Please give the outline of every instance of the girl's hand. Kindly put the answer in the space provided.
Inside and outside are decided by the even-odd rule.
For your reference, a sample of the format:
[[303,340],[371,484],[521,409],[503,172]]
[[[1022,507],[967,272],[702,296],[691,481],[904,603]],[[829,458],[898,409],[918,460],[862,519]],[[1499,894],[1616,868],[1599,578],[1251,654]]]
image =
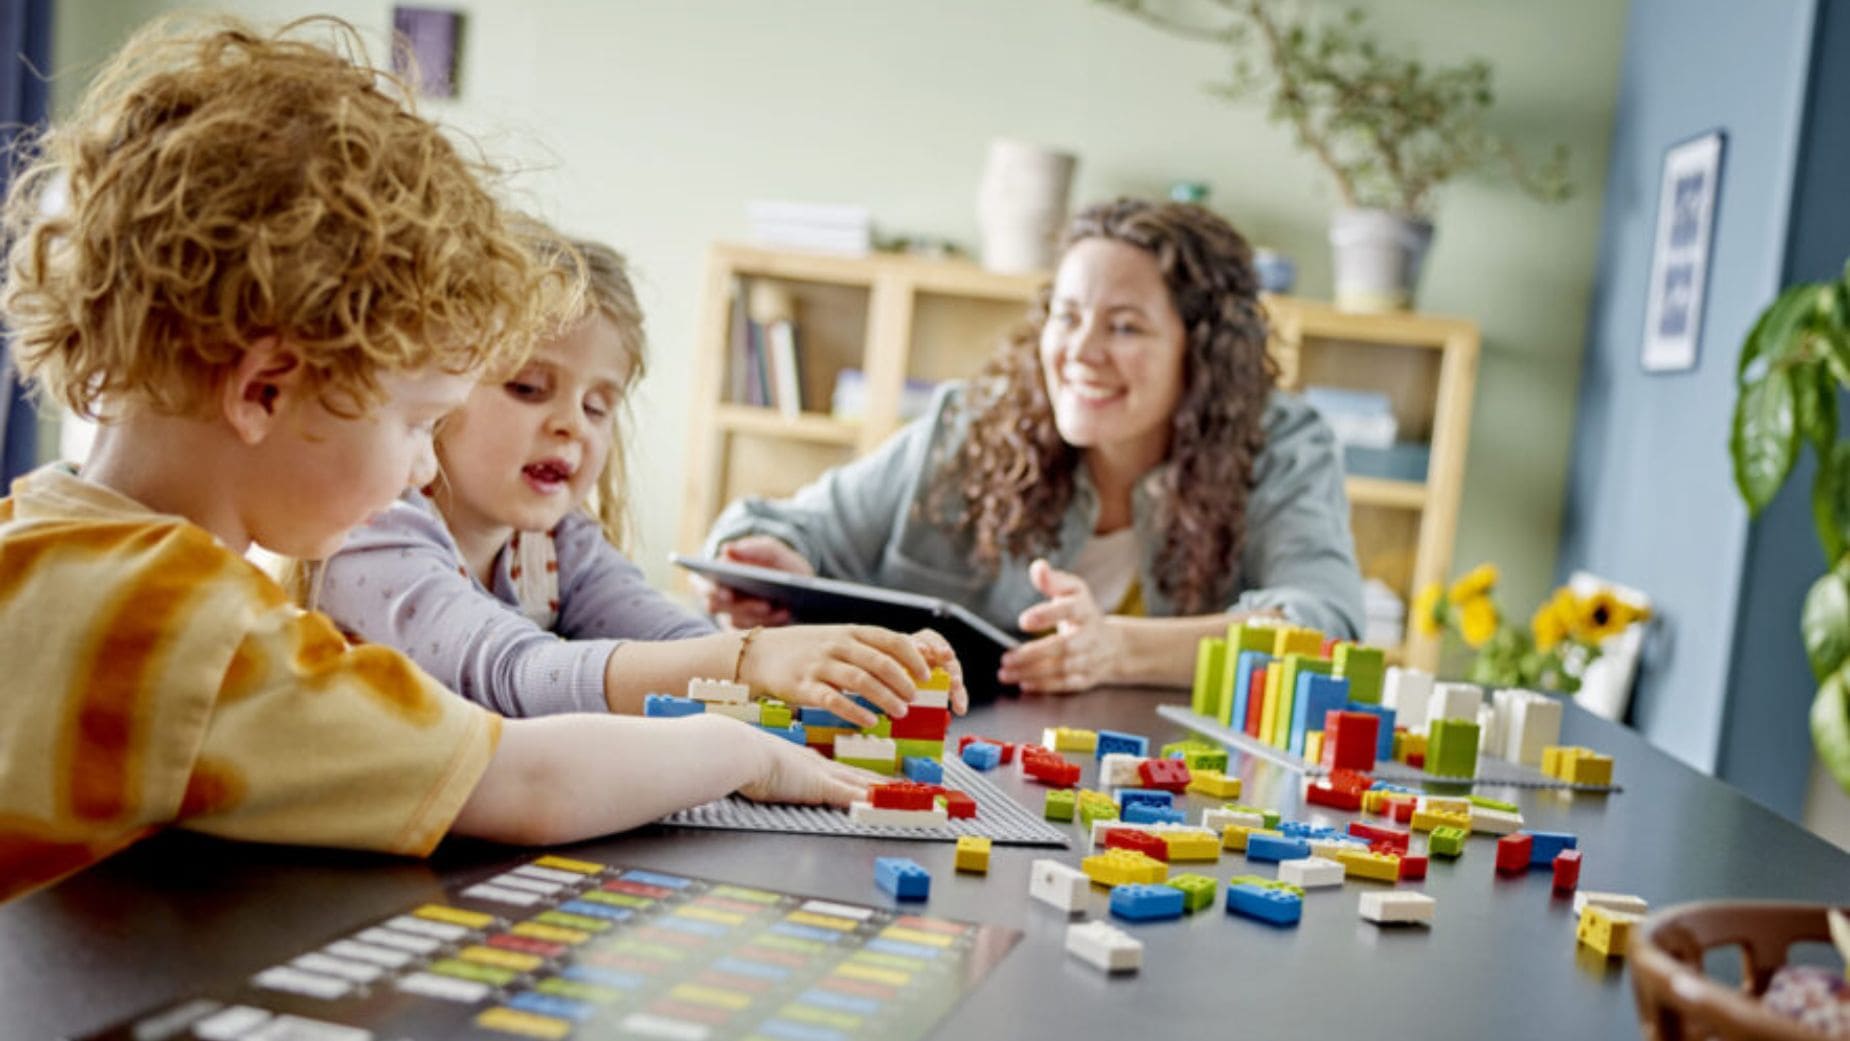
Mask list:
[[754,801],[780,803],[823,804],[846,807],[855,800],[866,800],[869,786],[885,779],[868,771],[832,761],[804,747],[741,724],[738,728],[740,752],[763,757],[756,779],[741,786],[739,792]]
[[750,640],[740,667],[741,679],[755,689],[794,704],[820,707],[864,727],[878,723],[876,715],[850,699],[860,694],[893,719],[903,717],[919,683],[927,681],[933,665],[945,667],[953,676],[952,702],[960,713],[967,700],[954,654],[941,636],[928,630],[910,637],[884,628],[856,625],[807,625],[763,630]]
[[[696,574],[690,582],[703,600],[707,613],[714,616],[727,615],[733,627],[780,626],[790,622],[790,612],[783,606],[738,592]],[[780,540],[764,535],[750,535],[722,544],[719,548],[720,559],[804,575],[815,575],[814,567],[792,548]]]
[[1036,559],[1030,566],[1030,580],[1047,600],[1022,612],[1017,624],[1024,632],[1053,632],[1009,651],[1003,656],[999,678],[1002,682],[1018,684],[1026,693],[1071,693],[1111,681],[1113,665],[1125,659],[1124,637],[1112,618],[1100,610],[1087,584],[1076,575],[1055,569],[1043,559]]

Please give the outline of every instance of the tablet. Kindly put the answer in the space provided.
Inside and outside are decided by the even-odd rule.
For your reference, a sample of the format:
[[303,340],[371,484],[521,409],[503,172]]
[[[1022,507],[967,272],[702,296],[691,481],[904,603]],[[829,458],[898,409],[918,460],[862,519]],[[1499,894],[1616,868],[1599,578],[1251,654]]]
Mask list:
[[904,632],[930,627],[948,639],[959,658],[973,702],[999,689],[1013,694],[1014,687],[1002,687],[995,682],[1003,652],[1020,644],[1020,636],[1001,629],[961,605],[946,600],[864,584],[805,575],[719,559],[670,554],[671,562],[734,590],[784,606],[796,622],[827,624],[873,624]]

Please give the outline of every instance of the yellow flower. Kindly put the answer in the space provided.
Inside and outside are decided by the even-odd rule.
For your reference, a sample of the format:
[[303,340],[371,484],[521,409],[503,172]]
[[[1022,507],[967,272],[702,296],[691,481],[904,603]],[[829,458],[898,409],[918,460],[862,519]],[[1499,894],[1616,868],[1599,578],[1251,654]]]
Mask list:
[[1621,631],[1636,619],[1637,611],[1621,601],[1609,591],[1602,589],[1579,601],[1580,632],[1587,641],[1596,644],[1608,637]]
[[1568,626],[1552,600],[1543,603],[1533,614],[1530,624],[1537,650],[1545,652],[1552,650],[1567,636]]
[[1487,593],[1496,583],[1500,574],[1494,565],[1486,563],[1479,565],[1456,580],[1449,591],[1449,599],[1456,604],[1461,604]]
[[1495,606],[1488,596],[1481,595],[1458,604],[1460,629],[1462,637],[1468,646],[1474,649],[1480,648],[1494,636],[1500,624],[1500,619]]
[[1429,583],[1418,592],[1413,603],[1413,620],[1419,633],[1426,636],[1437,636],[1441,631],[1441,625],[1437,613],[1441,596],[1441,588],[1438,583]]

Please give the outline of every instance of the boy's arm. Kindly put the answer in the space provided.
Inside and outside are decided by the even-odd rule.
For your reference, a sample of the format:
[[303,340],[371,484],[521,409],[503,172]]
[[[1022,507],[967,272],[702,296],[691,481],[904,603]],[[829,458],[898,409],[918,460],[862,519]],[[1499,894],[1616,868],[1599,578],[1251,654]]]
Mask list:
[[495,755],[451,826],[454,833],[514,844],[549,845],[571,842],[632,828],[738,791],[763,801],[845,805],[864,796],[874,775],[833,762],[803,748],[727,717],[703,715],[678,719],[641,719],[604,715],[506,721]]

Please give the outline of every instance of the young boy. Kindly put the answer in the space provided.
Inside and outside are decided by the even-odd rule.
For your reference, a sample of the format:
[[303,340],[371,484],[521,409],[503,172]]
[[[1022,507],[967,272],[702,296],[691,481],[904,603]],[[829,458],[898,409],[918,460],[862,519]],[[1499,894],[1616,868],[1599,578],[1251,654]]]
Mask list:
[[69,124],[52,129],[9,196],[6,314],[21,370],[75,409],[104,421],[86,467],[50,466],[17,481],[0,514],[0,901],[59,879],[171,823],[227,837],[427,853],[448,830],[512,843],[557,843],[626,828],[739,789],[754,798],[846,804],[871,778],[725,717],[655,720],[596,715],[507,722],[446,691],[394,650],[348,645],[322,615],[301,612],[242,555],[252,543],[301,559],[330,554],[347,530],[433,476],[432,425],[466,397],[483,367],[512,366],[575,290],[551,283],[471,170],[437,129],[395,98],[391,81],[301,36],[322,26],[354,49],[353,29],[329,21],[265,36],[233,22],[184,33],[160,26],[137,37],[100,77]]

